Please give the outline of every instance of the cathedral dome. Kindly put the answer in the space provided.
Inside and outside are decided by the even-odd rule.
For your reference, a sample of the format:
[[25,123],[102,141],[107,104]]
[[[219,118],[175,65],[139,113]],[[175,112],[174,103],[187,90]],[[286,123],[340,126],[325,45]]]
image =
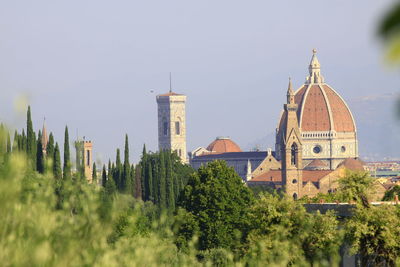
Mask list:
[[219,153],[238,152],[242,152],[242,151],[239,146],[228,137],[217,137],[207,148],[207,150],[213,153]]
[[[343,132],[355,132],[356,130],[355,122],[350,110],[345,102],[339,94],[331,87],[324,82],[324,78],[320,73],[320,65],[316,55],[315,49],[309,67],[310,76],[306,78],[306,83],[297,90],[294,98],[295,102],[298,106],[297,115],[299,126],[302,132],[326,132],[330,131]],[[285,118],[285,114],[283,114],[281,118],[280,127],[281,127]]]

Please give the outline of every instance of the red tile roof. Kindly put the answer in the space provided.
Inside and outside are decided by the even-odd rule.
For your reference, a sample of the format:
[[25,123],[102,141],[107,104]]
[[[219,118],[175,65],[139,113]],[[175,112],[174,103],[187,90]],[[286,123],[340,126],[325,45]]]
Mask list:
[[[298,109],[297,114],[300,128],[304,131],[327,131],[334,130],[338,132],[355,132],[355,124],[353,118],[349,109],[344,101],[332,88],[325,84],[322,85],[316,84],[309,85],[304,85],[295,93],[295,103],[298,104]],[[279,124],[280,129],[284,126],[284,122],[286,118],[285,112],[281,115],[281,120]]]
[[242,152],[242,151],[238,145],[230,139],[228,138],[218,138],[210,144],[207,148],[208,151],[210,151],[214,153],[221,153],[238,152]]
[[350,158],[346,158],[341,164],[340,163],[338,167],[344,166],[346,168],[353,171],[363,171],[365,170],[363,166],[364,164],[361,160],[357,159]]

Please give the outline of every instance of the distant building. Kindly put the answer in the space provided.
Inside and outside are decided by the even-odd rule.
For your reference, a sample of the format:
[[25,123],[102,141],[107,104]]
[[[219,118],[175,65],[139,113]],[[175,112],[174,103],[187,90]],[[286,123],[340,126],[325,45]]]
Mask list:
[[186,97],[185,95],[174,93],[171,89],[169,93],[157,95],[158,115],[158,141],[160,150],[167,150],[176,151],[177,154],[183,162],[187,162],[186,139],[186,114],[185,110],[186,102]]
[[262,161],[267,157],[267,151],[253,151],[243,152],[239,146],[233,141],[228,137],[218,137],[205,148],[200,147],[190,153],[190,163],[193,168],[197,169],[201,166],[206,164],[211,161],[218,160],[225,160],[229,166],[233,167],[237,173],[241,176],[243,180],[246,180],[248,175],[252,173],[252,166],[259,166]]
[[314,196],[320,193],[326,193],[335,191],[338,185],[337,180],[345,175],[345,170],[364,170],[363,163],[358,158],[358,144],[355,120],[349,108],[341,96],[330,86],[326,84],[314,48],[309,68],[309,74],[305,83],[298,90],[294,91],[290,80],[287,92],[287,100],[281,115],[276,132],[275,152],[242,152],[238,146],[230,140],[222,140],[218,139],[206,148],[199,148],[192,152],[190,164],[195,168],[210,161],[218,159],[224,160],[233,167],[249,186],[268,186],[278,190],[284,190],[289,195],[296,199],[305,195]]
[[84,174],[88,182],[88,183],[92,183],[93,178],[92,176],[93,172],[92,167],[93,162],[92,153],[93,145],[91,141],[81,140],[79,140],[75,142],[76,154],[76,166],[77,172],[81,171],[83,167]]

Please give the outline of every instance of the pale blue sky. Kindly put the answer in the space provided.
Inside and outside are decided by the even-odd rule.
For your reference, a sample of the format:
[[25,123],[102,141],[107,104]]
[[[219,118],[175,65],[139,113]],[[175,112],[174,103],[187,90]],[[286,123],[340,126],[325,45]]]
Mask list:
[[167,91],[169,86],[168,75],[173,72],[173,90],[187,95],[187,133],[188,151],[207,145],[218,135],[231,136],[244,150],[258,143],[264,149],[273,145],[272,138],[285,97],[288,75],[297,89],[304,81],[312,49],[316,47],[326,81],[342,95],[354,113],[359,131],[361,157],[400,157],[398,150],[399,130],[392,115],[392,109],[400,82],[398,70],[387,67],[383,62],[383,48],[376,34],[377,24],[383,13],[391,6],[392,0],[366,1],[325,1],[315,0],[297,1],[234,1],[230,0],[208,1],[156,1],[48,0],[0,1],[0,119],[15,127],[22,128],[26,118],[15,109],[15,100],[27,96],[33,111],[35,128],[41,127],[45,115],[48,128],[56,134],[57,141],[62,142],[64,125],[68,123],[71,138],[76,136],[76,129],[94,142],[95,155],[104,161],[115,157],[115,147],[122,147],[125,133],[130,137],[131,157],[137,161],[144,142],[152,150],[157,150],[157,119],[155,94]]

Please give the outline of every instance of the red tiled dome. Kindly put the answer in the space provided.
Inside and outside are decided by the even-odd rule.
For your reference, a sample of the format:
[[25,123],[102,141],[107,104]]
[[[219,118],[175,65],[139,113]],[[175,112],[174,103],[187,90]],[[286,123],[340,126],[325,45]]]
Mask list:
[[207,148],[208,151],[215,153],[219,153],[236,152],[242,152],[242,151],[238,145],[229,138],[227,137],[217,137],[216,140],[211,143]]
[[295,97],[295,101],[298,106],[298,113],[299,127],[304,131],[327,131],[334,130],[338,132],[354,132],[356,128],[352,115],[348,107],[344,101],[331,87],[326,84],[311,84],[309,85],[305,85],[296,92]]
[[[316,55],[316,50],[314,50],[312,59],[309,67],[310,75],[307,79],[306,83],[299,89],[295,93],[294,101],[298,106],[297,115],[300,129],[304,132],[328,131],[345,132],[355,132],[356,128],[355,123],[350,110],[345,102],[335,90],[324,82],[324,79],[320,72],[320,65]],[[286,116],[285,111],[281,117],[279,128],[283,127],[283,122]]]

